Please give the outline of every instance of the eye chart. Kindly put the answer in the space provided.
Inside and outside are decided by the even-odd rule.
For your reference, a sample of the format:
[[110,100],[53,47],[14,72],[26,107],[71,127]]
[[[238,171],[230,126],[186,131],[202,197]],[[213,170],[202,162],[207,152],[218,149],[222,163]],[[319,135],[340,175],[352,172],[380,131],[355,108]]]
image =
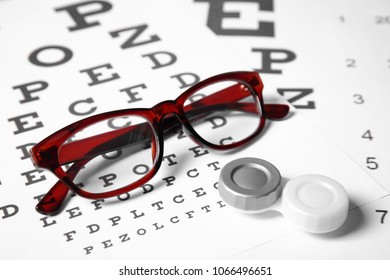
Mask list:
[[[389,189],[390,176],[388,172],[390,156],[390,150],[386,144],[390,142],[390,132],[383,128],[390,117],[387,110],[389,85],[388,78],[389,61],[388,56],[390,28],[388,12],[390,5],[387,1],[347,1],[323,1],[319,3],[304,0],[298,1],[250,0],[241,1],[221,0],[216,1],[204,0],[195,0],[186,2],[201,20],[240,55],[254,69],[263,75],[270,83],[279,87],[272,90],[287,98],[294,106],[305,114],[321,129],[327,132],[330,138],[350,154],[368,173],[379,181],[385,188]],[[369,97],[362,95],[369,91]]]
[[[175,1],[143,1],[136,4],[129,1],[82,1],[71,3],[59,1],[3,1],[0,6],[0,86],[3,98],[0,104],[2,140],[0,151],[3,156],[0,174],[0,258],[5,259],[179,259],[204,259],[249,257],[260,258],[384,258],[389,256],[389,244],[382,242],[389,232],[389,225],[384,217],[383,223],[377,222],[381,215],[376,210],[386,210],[389,192],[344,152],[298,110],[293,110],[287,119],[280,121],[269,121],[261,136],[247,147],[234,152],[218,153],[193,142],[182,133],[165,140],[164,160],[161,169],[152,180],[137,190],[111,199],[90,201],[79,197],[72,197],[58,216],[46,216],[36,213],[34,206],[57,180],[49,172],[36,170],[29,159],[27,151],[33,145],[53,132],[72,122],[97,113],[124,108],[150,107],[161,101],[175,98],[189,86],[198,80],[228,71],[251,70],[247,64],[209,30],[183,11],[171,7],[178,6]],[[318,236],[299,231],[277,214],[249,215],[237,212],[227,206],[218,195],[218,178],[221,168],[232,159],[249,156],[262,158],[275,164],[286,179],[309,173],[321,174],[334,178],[346,188],[350,201],[350,210],[346,223],[336,232]],[[272,79],[265,78],[265,103],[285,103],[285,99],[273,90]],[[356,243],[371,245],[371,250],[360,250],[356,254]],[[286,252],[295,249],[295,245],[303,247],[301,255]]]
[[[190,8],[194,15],[212,30],[269,83],[272,91],[284,96],[317,127],[323,131],[329,139],[341,148],[388,192],[390,184],[389,168],[390,164],[390,133],[387,128],[390,117],[388,107],[390,103],[388,92],[390,88],[389,79],[389,56],[390,32],[389,17],[390,5],[388,1],[293,1],[251,0],[237,1],[223,0],[217,1],[195,0],[186,2],[186,9]],[[372,205],[371,211],[378,214],[379,222],[383,225],[389,206],[387,197]],[[262,256],[262,246],[247,256]],[[369,243],[365,249],[371,252],[373,247]],[[298,250],[303,256],[311,253]]]

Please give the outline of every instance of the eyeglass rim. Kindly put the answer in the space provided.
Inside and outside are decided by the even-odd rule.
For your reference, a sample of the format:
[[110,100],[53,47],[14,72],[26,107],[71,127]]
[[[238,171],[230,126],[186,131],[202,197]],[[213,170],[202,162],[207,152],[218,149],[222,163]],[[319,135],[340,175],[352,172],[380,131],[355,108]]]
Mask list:
[[[153,109],[156,105],[151,108],[129,109],[117,110],[103,113],[88,117],[73,123],[59,130],[46,138],[37,144],[31,149],[31,153],[33,161],[37,167],[47,169],[53,172],[70,190],[83,197],[93,199],[106,198],[119,195],[130,191],[148,182],[157,172],[161,165],[163,154],[163,141],[162,130],[156,120]],[[58,159],[58,152],[60,148],[69,137],[84,128],[100,121],[129,114],[145,117],[150,122],[157,139],[158,153],[156,162],[149,172],[139,180],[128,185],[115,190],[101,193],[94,193],[88,192],[76,186],[73,182],[62,169]],[[262,93],[263,85],[260,76],[255,72],[242,71],[225,73],[211,77],[200,82],[183,92],[177,99],[173,101],[177,108],[183,108],[186,100],[195,92],[208,85],[226,80],[240,82],[249,86],[256,95],[261,109],[263,111],[263,102]],[[184,110],[178,112],[184,126],[192,139],[196,139],[202,144],[213,149],[222,150],[230,149],[241,146],[250,141],[260,133],[264,126],[265,120],[264,116],[260,116],[260,120],[258,128],[248,137],[236,143],[229,145],[218,145],[208,142],[198,134],[186,120]],[[39,153],[43,151],[53,150],[57,151],[50,154],[54,156],[49,160],[43,160],[39,158]]]

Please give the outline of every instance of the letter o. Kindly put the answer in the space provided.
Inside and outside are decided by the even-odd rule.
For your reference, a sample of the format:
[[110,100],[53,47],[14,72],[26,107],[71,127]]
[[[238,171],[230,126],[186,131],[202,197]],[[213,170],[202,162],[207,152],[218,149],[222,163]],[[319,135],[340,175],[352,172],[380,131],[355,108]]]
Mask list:
[[130,198],[130,194],[128,193],[124,193],[122,194],[121,194],[117,196],[118,200],[123,201],[128,200]]
[[[52,46],[47,46],[39,48],[32,52],[29,57],[29,61],[33,64],[39,66],[46,67],[50,67],[60,65],[65,63],[71,59],[73,55],[73,52],[68,48],[62,46],[50,45]],[[47,50],[52,50],[59,51],[63,54],[62,58],[51,58],[51,60],[46,61],[42,61],[38,56],[44,52],[49,51]]]
[[144,164],[139,164],[137,165],[133,168],[133,172],[138,175],[143,175],[149,172],[149,170],[150,170],[148,166]]

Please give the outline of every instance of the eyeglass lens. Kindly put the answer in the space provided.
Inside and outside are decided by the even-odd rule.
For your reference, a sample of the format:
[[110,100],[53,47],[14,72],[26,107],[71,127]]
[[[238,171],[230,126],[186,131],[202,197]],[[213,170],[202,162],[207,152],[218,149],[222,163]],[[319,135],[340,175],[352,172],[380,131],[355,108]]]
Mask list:
[[[256,97],[252,90],[242,83],[234,81],[223,81],[209,85],[194,93],[185,103],[184,109],[185,114],[191,125],[198,135],[209,143],[216,145],[226,145],[243,140],[253,134],[257,129],[260,122],[261,110]],[[214,101],[209,101],[213,95],[219,95],[218,102]],[[194,106],[187,106],[190,104],[194,104]],[[201,102],[203,98],[206,102]]]
[[[87,127],[73,135],[60,147],[58,155],[62,168],[65,172],[74,164],[79,164],[72,182],[90,193],[102,193],[119,189],[137,181],[146,176],[153,168],[156,162],[158,151],[157,136],[151,124],[146,118],[136,115],[125,115],[119,117],[106,119]],[[207,86],[192,94],[184,104],[185,117],[198,135],[209,143],[217,145],[225,145],[240,141],[252,135],[257,129],[260,122],[261,110],[256,97],[252,90],[245,85],[235,81],[222,81]]]

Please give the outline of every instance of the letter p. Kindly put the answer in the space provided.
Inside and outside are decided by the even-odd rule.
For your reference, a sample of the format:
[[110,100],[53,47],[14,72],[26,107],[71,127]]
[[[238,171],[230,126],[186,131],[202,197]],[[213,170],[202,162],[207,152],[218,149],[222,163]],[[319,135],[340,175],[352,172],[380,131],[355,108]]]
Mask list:
[[56,12],[67,11],[75,23],[75,25],[67,28],[71,31],[75,31],[95,26],[100,25],[99,21],[87,21],[87,17],[95,15],[109,11],[112,7],[112,4],[108,2],[95,0],[96,1],[88,1],[61,7],[55,9]]

